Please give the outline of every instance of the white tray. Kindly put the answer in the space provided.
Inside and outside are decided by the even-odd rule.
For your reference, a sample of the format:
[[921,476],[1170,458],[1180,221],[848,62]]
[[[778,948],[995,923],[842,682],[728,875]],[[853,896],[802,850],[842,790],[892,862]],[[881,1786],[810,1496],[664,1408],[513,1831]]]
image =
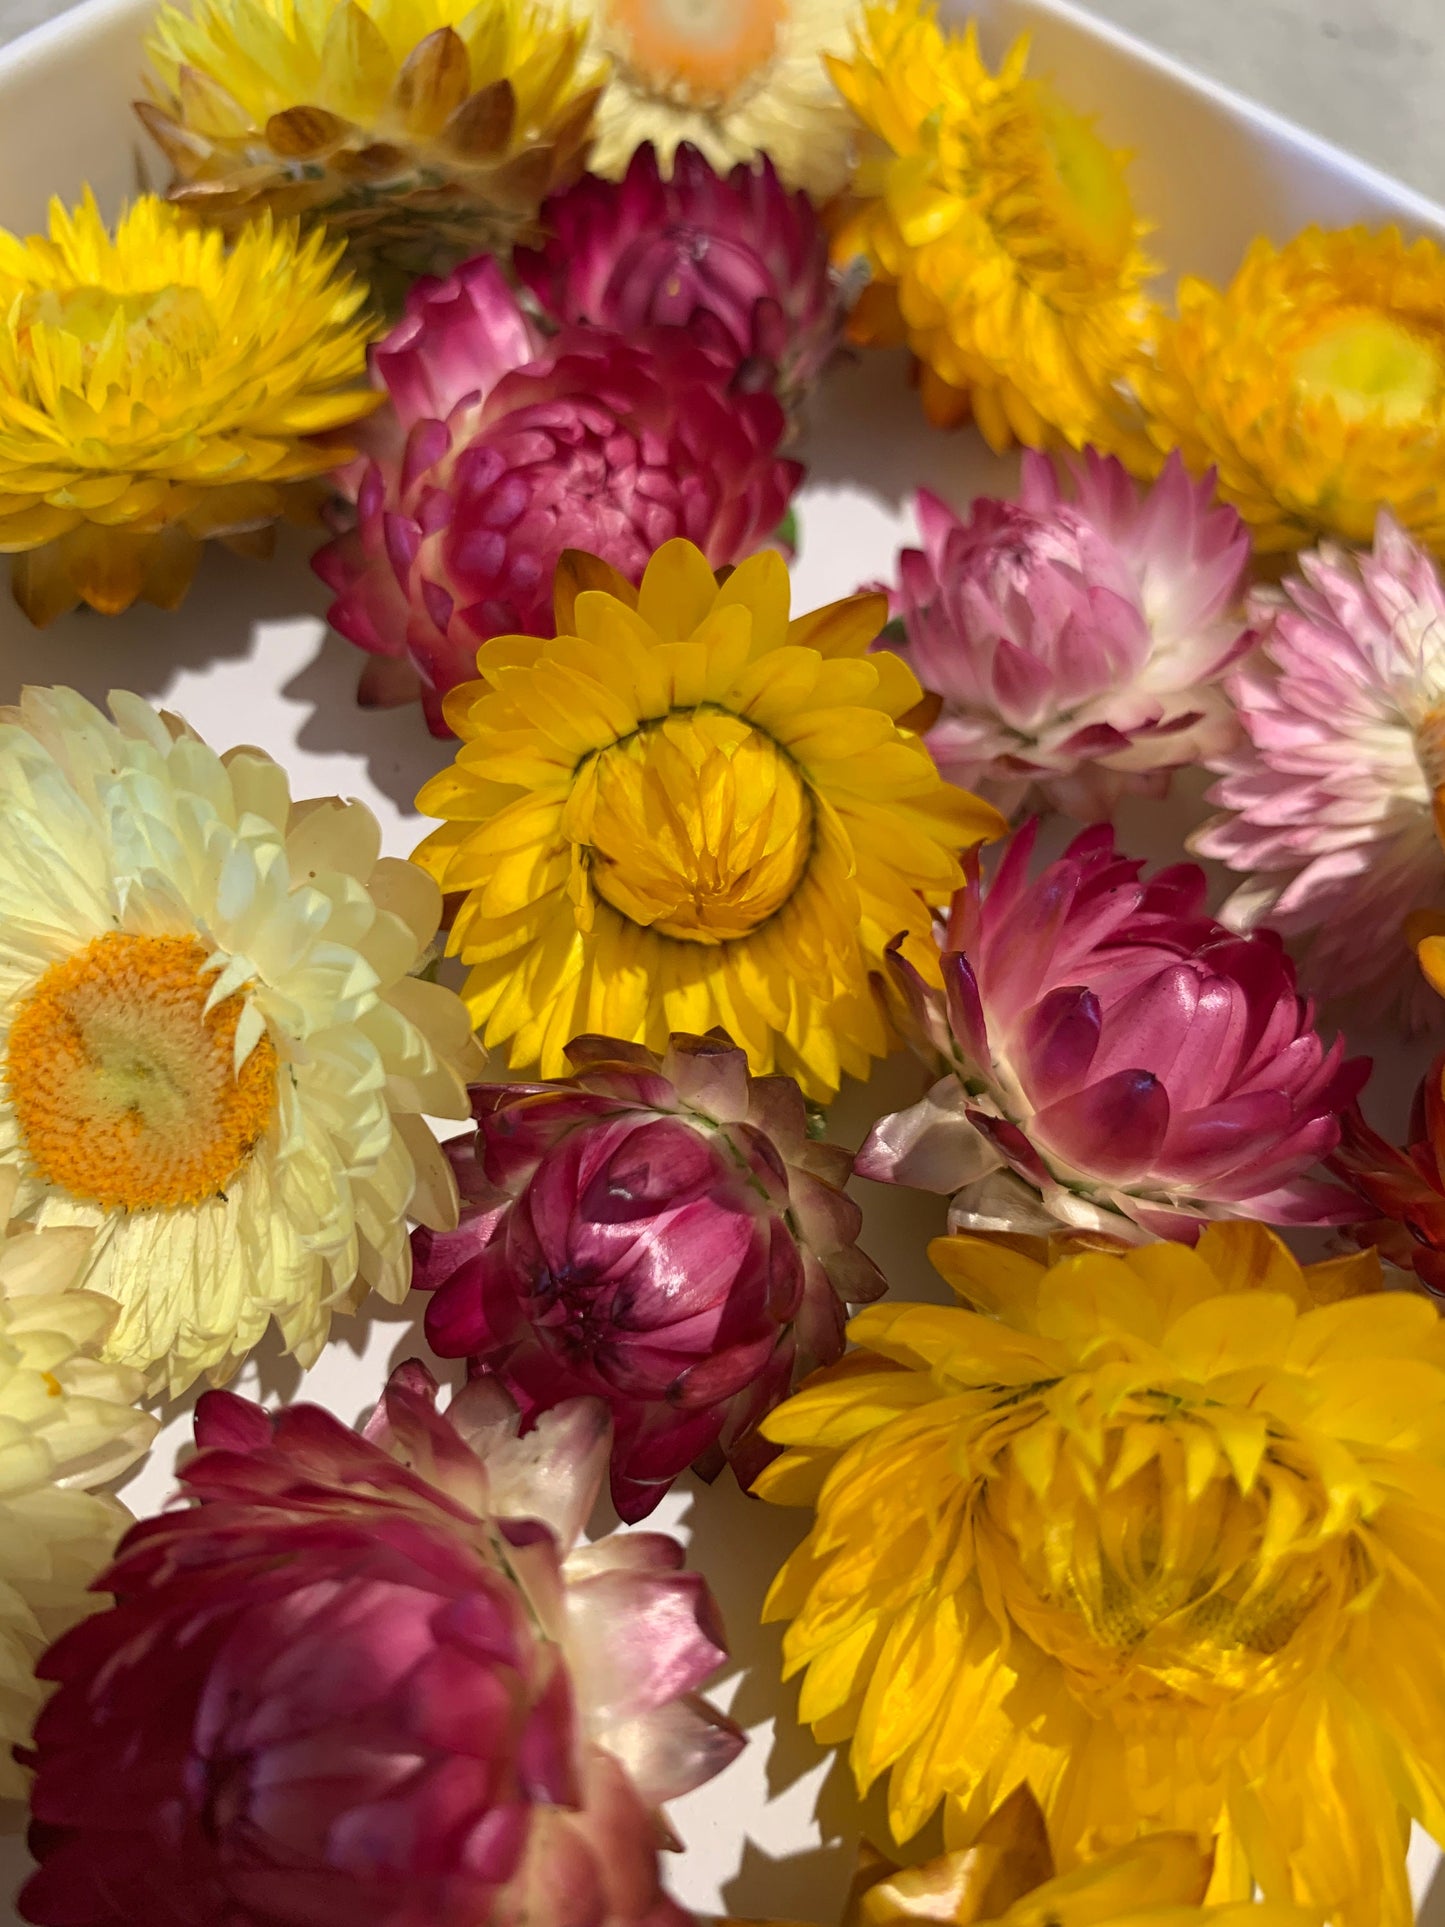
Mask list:
[[[210,554],[184,608],[170,617],[144,608],[116,620],[73,615],[40,636],[22,620],[0,582],[0,702],[26,681],[70,683],[97,699],[124,685],[183,712],[217,747],[255,741],[288,765],[296,792],[359,794],[378,812],[389,851],[407,855],[419,836],[410,799],[445,755],[413,710],[363,714],[352,705],[360,654],[324,630],[325,594],[296,542],[269,566]],[[1393,222],[1445,238],[1445,211],[1317,140],[1057,0],[981,0],[975,10],[991,57],[1018,31],[1033,30],[1036,70],[1052,72],[1073,102],[1096,112],[1107,137],[1134,150],[1133,190],[1156,226],[1151,246],[1170,268],[1227,277],[1256,231],[1283,241],[1305,223]],[[752,1732],[752,1744],[726,1775],[672,1809],[687,1848],[671,1867],[677,1896],[698,1911],[836,1922],[860,1825],[887,1839],[876,1806],[860,1815],[842,1761],[821,1752],[794,1720],[794,1689],[779,1687],[777,1632],[756,1625],[765,1584],[801,1529],[801,1516],[749,1503],[727,1478],[710,1491],[684,1481],[650,1522],[686,1535],[725,1612],[735,1659],[717,1695]],[[957,500],[1010,485],[1012,465],[991,459],[972,435],[947,436],[925,428],[896,359],[878,356],[836,376],[817,411],[800,511],[803,548],[794,574],[797,606],[807,608],[890,572],[914,488],[924,483]],[[108,211],[136,184],[139,143],[130,110],[150,0],[92,0],[0,52],[0,223],[27,231],[41,224],[50,194],[73,198],[88,180]],[[305,1396],[353,1420],[372,1405],[391,1363],[425,1349],[412,1310],[340,1322],[333,1345],[307,1379],[268,1348],[237,1384],[272,1399]],[[940,1202],[866,1185],[867,1244],[901,1296],[946,1296],[923,1256],[943,1217]],[[1199,815],[1198,785],[1171,805],[1123,812],[1120,838],[1134,853],[1169,859]],[[1385,1060],[1370,1105],[1382,1128],[1401,1128],[1420,1055],[1362,1035],[1353,1041]],[[915,1073],[902,1063],[883,1067],[869,1095],[846,1092],[835,1111],[835,1133],[855,1143],[870,1117],[910,1092]],[[179,1408],[126,1497],[141,1512],[167,1497],[176,1450],[189,1440],[189,1410]],[[1413,1859],[1421,1921],[1445,1927],[1445,1874],[1433,1903],[1423,1900],[1439,1856],[1418,1838]],[[0,1927],[14,1927],[6,1902],[24,1875],[20,1842],[0,1839]]]

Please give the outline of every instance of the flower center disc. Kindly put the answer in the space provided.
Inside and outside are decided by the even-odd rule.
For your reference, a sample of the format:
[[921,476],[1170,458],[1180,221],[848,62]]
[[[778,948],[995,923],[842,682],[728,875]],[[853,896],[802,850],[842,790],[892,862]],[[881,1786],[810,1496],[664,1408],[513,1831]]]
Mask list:
[[1132,203],[1117,157],[1084,116],[1073,113],[1041,87],[1036,96],[1040,128],[1048,170],[1040,183],[1041,197],[1052,213],[1060,243],[1103,275],[1115,274],[1128,256],[1133,237]]
[[107,1208],[137,1209],[196,1205],[222,1192],[265,1132],[276,1108],[276,1054],[263,1035],[238,1072],[234,1063],[236,1033],[245,999],[238,993],[205,1010],[212,976],[204,972],[207,949],[193,938],[108,934],[48,970],[20,1008],[11,1030],[4,1076],[30,1157],[43,1177],[63,1190]]
[[1370,414],[1391,425],[1412,422],[1439,397],[1445,370],[1432,346],[1407,327],[1380,313],[1361,312],[1336,318],[1319,331],[1296,355],[1293,372],[1294,386],[1307,397],[1331,397],[1345,421],[1357,421]]
[[78,342],[88,366],[114,333],[124,341],[127,359],[132,363],[152,352],[215,346],[215,325],[209,304],[199,290],[184,286],[125,292],[89,285],[64,290],[39,289],[22,298],[21,329],[43,327],[60,331]]
[[727,100],[773,58],[784,13],[784,0],[604,0],[603,17],[616,51],[640,82],[654,92],[679,94],[697,106],[718,105]]
[[785,905],[807,871],[813,844],[813,802],[797,770],[771,739],[731,714],[697,711],[654,723],[602,753],[591,766],[591,781],[578,784],[569,834],[588,851],[593,886],[602,898],[633,922],[684,941],[715,945],[748,935]]

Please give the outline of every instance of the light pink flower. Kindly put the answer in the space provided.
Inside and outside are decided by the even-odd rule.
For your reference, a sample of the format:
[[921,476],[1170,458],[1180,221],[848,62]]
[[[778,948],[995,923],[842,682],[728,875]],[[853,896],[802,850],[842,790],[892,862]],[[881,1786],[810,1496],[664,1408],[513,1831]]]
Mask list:
[[1298,558],[1299,575],[1252,597],[1250,611],[1261,647],[1228,682],[1245,732],[1237,748],[1213,763],[1224,774],[1209,798],[1226,810],[1191,838],[1191,848],[1250,875],[1220,913],[1230,927],[1249,930],[1262,923],[1306,941],[1302,973],[1321,999],[1359,992],[1366,1015],[1392,1008],[1415,1030],[1439,1021],[1443,1005],[1418,971],[1405,926],[1413,911],[1445,909],[1445,854],[1436,830],[1434,802],[1445,776],[1445,591],[1436,565],[1385,512],[1380,515],[1373,554],[1357,554],[1328,543]]
[[584,549],[636,581],[654,550],[677,535],[695,542],[715,568],[734,563],[764,544],[777,528],[803,471],[777,455],[786,420],[774,395],[733,391],[729,362],[676,327],[645,328],[628,337],[578,324],[544,339],[522,313],[493,260],[468,262],[445,282],[417,282],[402,320],[373,354],[373,373],[394,404],[357,433],[363,456],[336,478],[354,507],[353,526],[318,553],[312,566],[337,596],[328,613],[332,626],[375,658],[361,680],[361,701],[386,704],[421,696],[434,731],[447,734],[440,701],[448,689],[474,676],[478,645],[499,634],[552,635],[554,573],[565,549]]
[[1282,1225],[1345,1221],[1358,1211],[1344,1192],[1308,1174],[1340,1140],[1339,1113],[1364,1084],[1369,1060],[1344,1061],[1342,1039],[1324,1046],[1279,939],[1271,931],[1236,937],[1206,914],[1204,873],[1188,864],[1141,878],[1142,865],[1120,856],[1104,824],[1081,833],[1061,858],[1028,877],[1036,824],[1016,832],[991,882],[976,881],[956,897],[942,943],[945,994],[932,993],[900,958],[894,961],[926,1046],[948,1069],[921,1104],[877,1123],[856,1163],[860,1175],[953,1194],[954,1228],[1045,1232],[1062,1226],[1134,1242],[1153,1236],[1191,1241],[1210,1219],[1244,1217]]
[[425,1320],[430,1343],[442,1356],[470,1356],[477,1370],[497,1374],[529,1416],[582,1393],[605,1399],[617,1427],[611,1477],[613,1502],[624,1520],[643,1518],[690,1463],[711,1477],[730,1461],[745,1488],[774,1453],[755,1428],[805,1373],[842,1355],[846,1306],[873,1300],[885,1289],[881,1273],[855,1247],[862,1214],[842,1192],[852,1163],[847,1150],[811,1138],[804,1099],[792,1078],[750,1076],[744,1052],[716,1035],[674,1038],[663,1058],[639,1046],[588,1036],[568,1048],[575,1076],[549,1084],[476,1087],[472,1094],[479,1132],[449,1147],[464,1200],[462,1226],[452,1234],[415,1233],[414,1282],[436,1292]]
[[1120,794],[1164,795],[1172,771],[1228,747],[1236,728],[1219,679],[1249,642],[1236,606],[1249,553],[1248,533],[1233,509],[1212,505],[1212,481],[1194,482],[1174,455],[1153,487],[1139,490],[1119,462],[1090,450],[1070,467],[1066,488],[1045,455],[1027,452],[1017,502],[979,498],[966,522],[925,490],[918,499],[923,549],[903,552],[895,608],[904,637],[888,639],[941,706],[924,739],[944,776],[1012,812],[1030,798],[1087,821],[1106,816]]
[[673,1540],[647,1533],[579,1543],[607,1463],[611,1427],[597,1402],[564,1405],[519,1440],[516,1410],[495,1382],[469,1385],[441,1417],[431,1377],[415,1363],[396,1372],[364,1437],[304,1404],[273,1417],[229,1393],[207,1393],[197,1410],[198,1455],[179,1474],[190,1505],[135,1527],[100,1583],[116,1600],[55,1644],[41,1668],[58,1685],[35,1730],[32,1844],[40,1863],[20,1902],[29,1921],[67,1927],[469,1927],[523,1919],[533,1927],[684,1927],[687,1918],[659,1888],[657,1803],[703,1782],[735,1755],[742,1737],[694,1694],[725,1655],[710,1597]]

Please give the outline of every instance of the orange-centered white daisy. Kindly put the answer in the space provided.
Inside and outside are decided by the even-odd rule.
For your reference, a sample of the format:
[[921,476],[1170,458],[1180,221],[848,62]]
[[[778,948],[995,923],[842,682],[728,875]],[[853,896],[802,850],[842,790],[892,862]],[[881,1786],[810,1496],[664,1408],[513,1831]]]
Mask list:
[[326,1338],[332,1308],[352,1309],[370,1286],[397,1300],[410,1282],[406,1212],[444,1226],[456,1210],[452,1178],[422,1114],[465,1116],[464,1078],[472,1053],[465,1010],[450,991],[411,976],[434,938],[441,907],[436,887],[410,864],[380,857],[376,819],[357,802],[292,800],[283,770],[256,749],[219,755],[132,695],[111,697],[112,721],[72,691],[32,689],[0,717],[0,1162],[20,1169],[17,1212],[39,1226],[80,1225],[95,1235],[82,1282],[121,1306],[104,1354],[176,1392],[200,1375],[227,1376],[274,1318],[288,1347],[309,1364]]
[[599,105],[591,166],[599,173],[620,176],[634,150],[647,141],[655,145],[666,171],[680,142],[693,143],[719,171],[766,153],[786,183],[825,199],[843,187],[849,174],[854,131],[852,118],[824,69],[823,54],[847,52],[863,0],[594,0],[592,33],[595,50],[610,62],[612,76]]

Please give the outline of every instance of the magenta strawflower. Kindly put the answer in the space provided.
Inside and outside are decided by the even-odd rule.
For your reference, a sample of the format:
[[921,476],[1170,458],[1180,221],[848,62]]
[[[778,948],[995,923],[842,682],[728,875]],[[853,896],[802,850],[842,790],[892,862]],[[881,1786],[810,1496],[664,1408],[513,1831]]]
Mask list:
[[732,564],[762,545],[778,527],[803,471],[777,456],[786,416],[771,394],[734,392],[728,362],[679,328],[645,328],[628,337],[580,324],[545,339],[522,313],[494,260],[468,262],[446,281],[414,285],[402,321],[373,353],[373,372],[393,403],[358,436],[364,454],[337,478],[354,507],[353,527],[318,553],[313,566],[337,596],[328,613],[334,627],[377,659],[362,676],[361,700],[385,703],[422,696],[432,728],[446,734],[439,701],[448,689],[473,676],[478,645],[501,634],[551,635],[553,574],[563,550],[579,547],[636,581],[654,550],[676,535],[693,540],[714,568]]
[[1279,1225],[1346,1221],[1359,1210],[1341,1190],[1308,1173],[1340,1140],[1339,1111],[1355,1097],[1369,1070],[1368,1060],[1343,1061],[1343,1040],[1323,1044],[1280,941],[1272,932],[1235,936],[1206,914],[1204,874],[1194,865],[1176,865],[1144,880],[1141,865],[1118,854],[1108,825],[1093,826],[1030,881],[1036,823],[1016,832],[993,878],[958,893],[942,943],[945,993],[934,994],[901,959],[895,965],[927,1050],[948,1068],[923,1101],[876,1124],[856,1164],[860,1175],[952,1194],[953,1228],[1045,1232],[1061,1227],[1136,1242],[1154,1236],[1189,1241],[1211,1219],[1245,1217]]
[[805,1101],[790,1077],[751,1077],[744,1052],[717,1035],[673,1038],[665,1056],[610,1039],[580,1038],[568,1050],[575,1075],[549,1084],[478,1087],[472,1092],[479,1132],[450,1146],[465,1204],[461,1227],[448,1235],[415,1234],[414,1281],[436,1292],[425,1321],[429,1341],[442,1356],[470,1356],[475,1370],[497,1374],[529,1417],[579,1393],[606,1400],[617,1428],[610,1481],[614,1503],[624,1520],[643,1518],[690,1463],[711,1477],[729,1460],[745,1487],[773,1454],[754,1428],[806,1372],[843,1352],[845,1307],[882,1294],[882,1274],[856,1247],[860,1210],[841,1192],[852,1162],[844,1149],[810,1138]]
[[1090,451],[1069,466],[1070,486],[1064,486],[1047,456],[1026,452],[1018,501],[977,499],[966,522],[926,490],[917,499],[923,549],[903,552],[895,604],[904,639],[889,639],[940,707],[924,738],[943,775],[1011,812],[1030,798],[1086,821],[1104,817],[1123,793],[1163,796],[1172,771],[1227,748],[1237,730],[1219,679],[1249,643],[1237,606],[1249,553],[1249,536],[1233,509],[1213,505],[1212,481],[1194,482],[1174,456],[1152,488],[1139,489],[1118,461]]
[[678,148],[670,180],[662,177],[652,145],[639,147],[620,183],[588,176],[546,204],[540,220],[550,237],[541,248],[516,252],[515,268],[546,314],[559,323],[590,322],[627,336],[656,325],[681,325],[729,360],[742,387],[774,387],[789,409],[799,404],[838,348],[843,318],[839,281],[830,268],[828,241],[809,196],[784,190],[768,158],[720,176],[693,146]]
[[116,1601],[54,1644],[40,1671],[58,1684],[35,1729],[32,1847],[41,1864],[20,1898],[25,1918],[52,1927],[443,1927],[684,1927],[687,1918],[658,1885],[659,1802],[707,1780],[737,1752],[742,1736],[693,1694],[725,1655],[709,1594],[672,1540],[652,1533],[578,1542],[607,1464],[610,1425],[596,1401],[561,1407],[519,1441],[515,1408],[494,1382],[471,1384],[439,1415],[430,1374],[414,1363],[397,1371],[363,1437],[318,1408],[298,1405],[274,1417],[229,1393],[209,1392],[197,1408],[198,1455],[179,1474],[190,1506],[134,1527],[100,1584]]
[[1421,975],[1405,925],[1413,912],[1445,909],[1445,855],[1436,826],[1436,798],[1445,779],[1445,586],[1430,556],[1382,512],[1372,555],[1326,544],[1298,558],[1299,575],[1252,597],[1250,611],[1261,647],[1229,680],[1244,730],[1237,749],[1214,763],[1224,776],[1209,798],[1225,810],[1191,839],[1192,848],[1249,875],[1220,913],[1229,926],[1246,930],[1263,922],[1304,943],[1303,975],[1321,999],[1358,992],[1366,1015],[1391,1008],[1414,1030],[1439,1021],[1444,1007]]

